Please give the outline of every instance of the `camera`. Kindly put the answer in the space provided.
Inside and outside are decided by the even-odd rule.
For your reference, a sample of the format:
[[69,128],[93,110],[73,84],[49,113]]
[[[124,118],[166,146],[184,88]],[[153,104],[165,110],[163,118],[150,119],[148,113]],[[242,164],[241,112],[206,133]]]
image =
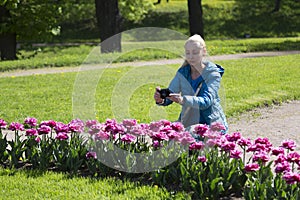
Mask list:
[[157,92],[159,92],[162,99],[166,99],[166,97],[169,97],[171,92],[168,88],[164,88],[166,89],[161,89],[161,90]]

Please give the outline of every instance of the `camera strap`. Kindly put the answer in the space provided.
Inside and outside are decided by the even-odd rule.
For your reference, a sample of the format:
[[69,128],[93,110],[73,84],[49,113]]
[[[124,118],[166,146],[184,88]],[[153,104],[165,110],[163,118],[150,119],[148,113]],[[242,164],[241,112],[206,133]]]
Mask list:
[[[181,122],[184,126],[185,125],[187,114],[191,108],[192,107],[188,107],[185,111],[181,117]],[[194,96],[197,96],[199,93],[201,89],[202,85],[202,82],[204,81],[201,81],[198,86],[196,92],[195,91]]]

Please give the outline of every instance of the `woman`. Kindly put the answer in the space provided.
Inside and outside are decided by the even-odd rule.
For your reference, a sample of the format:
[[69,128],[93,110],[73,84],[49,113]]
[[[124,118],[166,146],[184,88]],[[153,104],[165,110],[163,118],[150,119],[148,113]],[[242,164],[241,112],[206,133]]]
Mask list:
[[206,47],[205,42],[200,35],[193,35],[185,42],[185,55],[186,59],[182,66],[178,70],[175,76],[168,87],[171,93],[167,98],[162,98],[161,94],[161,90],[158,86],[153,97],[158,105],[167,106],[174,102],[179,103],[182,107],[178,122],[181,121],[186,128],[196,124],[205,124],[210,125],[214,122],[219,122],[226,128],[225,133],[228,128],[225,115],[220,104],[220,99],[218,95],[218,92],[222,75],[224,73],[224,69],[220,66],[208,61],[203,60],[206,54]]

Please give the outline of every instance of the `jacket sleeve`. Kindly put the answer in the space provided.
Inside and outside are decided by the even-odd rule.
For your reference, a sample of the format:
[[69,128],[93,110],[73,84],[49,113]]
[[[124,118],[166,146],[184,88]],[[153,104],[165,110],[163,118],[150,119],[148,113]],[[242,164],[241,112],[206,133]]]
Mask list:
[[202,85],[202,87],[198,95],[199,96],[189,96],[187,95],[183,96],[183,105],[186,106],[191,107],[198,108],[202,110],[206,109],[212,105],[215,99],[218,95],[218,91],[220,86],[221,76],[219,72],[215,71],[213,71],[208,74]]

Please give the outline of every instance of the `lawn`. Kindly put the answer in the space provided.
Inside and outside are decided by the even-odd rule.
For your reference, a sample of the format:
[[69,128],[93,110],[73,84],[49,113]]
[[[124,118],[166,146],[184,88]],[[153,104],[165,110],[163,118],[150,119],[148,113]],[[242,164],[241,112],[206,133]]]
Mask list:
[[[92,118],[96,118],[101,121],[111,118],[123,119],[126,118],[136,118],[142,122],[146,122],[163,117],[172,120],[176,119],[180,108],[176,105],[172,105],[165,109],[156,107],[153,100],[153,93],[156,86],[166,87],[178,68],[178,65],[165,65],[167,66],[124,67],[85,71],[78,73],[64,73],[41,75],[37,75],[22,77],[8,77],[0,79],[1,91],[0,102],[0,117],[8,121],[21,121],[27,116],[35,117],[41,120],[53,119],[58,121],[69,122],[75,115],[80,116],[80,106],[88,103],[87,107],[83,107]],[[299,99],[300,95],[299,80],[300,69],[298,61],[300,57],[299,55],[290,55],[288,56],[268,57],[221,61],[217,62],[225,68],[225,74],[222,81],[222,86],[220,93],[228,117],[232,117],[238,113],[243,112],[258,106],[270,105],[274,102],[281,102],[290,99]]]

